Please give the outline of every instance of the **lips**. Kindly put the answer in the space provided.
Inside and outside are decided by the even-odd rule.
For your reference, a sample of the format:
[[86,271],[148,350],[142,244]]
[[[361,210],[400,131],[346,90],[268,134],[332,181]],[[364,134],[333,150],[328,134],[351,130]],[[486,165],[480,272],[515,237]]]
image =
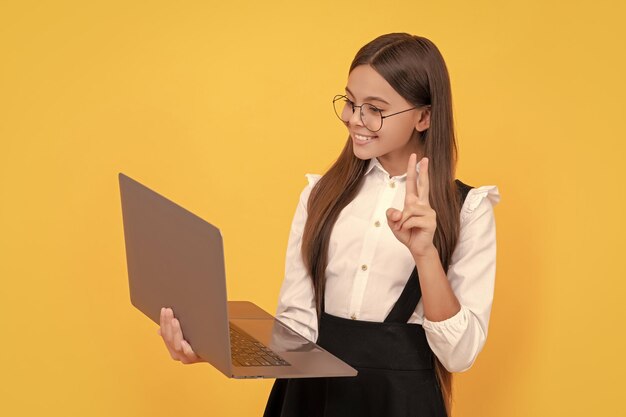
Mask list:
[[373,135],[363,135],[354,133],[353,136],[356,141],[359,142],[365,143],[370,141],[373,139],[377,138],[377,136]]

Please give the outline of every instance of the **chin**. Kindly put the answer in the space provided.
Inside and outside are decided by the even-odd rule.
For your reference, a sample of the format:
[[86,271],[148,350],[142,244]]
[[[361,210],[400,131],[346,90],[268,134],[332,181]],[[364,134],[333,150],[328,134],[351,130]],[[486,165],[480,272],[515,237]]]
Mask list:
[[362,150],[356,149],[353,148],[353,154],[359,159],[364,160],[368,160],[375,156],[370,153],[371,152],[363,152]]

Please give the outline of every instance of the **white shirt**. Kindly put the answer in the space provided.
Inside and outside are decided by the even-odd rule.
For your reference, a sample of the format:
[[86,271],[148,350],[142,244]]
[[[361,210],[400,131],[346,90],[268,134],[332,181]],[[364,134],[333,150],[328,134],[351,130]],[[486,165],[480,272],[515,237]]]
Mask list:
[[[394,236],[387,223],[385,211],[391,206],[402,211],[404,202],[406,174],[390,177],[376,158],[372,158],[365,173],[362,187],[355,199],[342,210],[331,233],[326,274],[325,311],[334,316],[368,321],[383,322],[400,295],[416,263],[409,250]],[[444,321],[432,322],[424,317],[422,299],[408,322],[423,325],[429,345],[435,354],[449,372],[461,372],[470,368],[485,344],[494,290],[496,253],[496,234],[493,208],[501,199],[496,185],[471,188],[461,209],[459,239],[452,256],[447,276],[453,290],[461,305],[460,312]],[[321,175],[306,174],[309,183],[302,192],[292,223],[287,248],[285,274],[279,297],[276,317],[311,341],[317,340],[318,330],[312,280],[304,265],[300,252],[303,229],[307,218],[307,205],[309,194]]]

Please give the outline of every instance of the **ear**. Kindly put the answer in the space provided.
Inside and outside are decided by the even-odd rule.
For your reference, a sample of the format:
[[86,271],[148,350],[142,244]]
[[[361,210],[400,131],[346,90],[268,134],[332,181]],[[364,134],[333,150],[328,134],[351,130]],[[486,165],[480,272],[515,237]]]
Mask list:
[[420,110],[420,116],[415,128],[417,131],[421,132],[429,128],[430,126],[430,122],[431,108],[432,107],[428,106]]

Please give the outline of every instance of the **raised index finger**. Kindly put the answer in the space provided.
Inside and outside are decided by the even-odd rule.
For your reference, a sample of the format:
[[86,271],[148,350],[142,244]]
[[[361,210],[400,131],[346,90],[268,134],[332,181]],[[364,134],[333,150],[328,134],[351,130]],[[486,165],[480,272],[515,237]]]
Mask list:
[[418,196],[417,182],[416,161],[417,156],[414,152],[410,156],[407,169],[406,190],[405,199],[412,195],[413,196]]
[[429,162],[428,158],[424,157],[420,162],[420,173],[417,184],[418,190],[418,196],[420,200],[423,204],[429,205],[429,185],[428,168]]

